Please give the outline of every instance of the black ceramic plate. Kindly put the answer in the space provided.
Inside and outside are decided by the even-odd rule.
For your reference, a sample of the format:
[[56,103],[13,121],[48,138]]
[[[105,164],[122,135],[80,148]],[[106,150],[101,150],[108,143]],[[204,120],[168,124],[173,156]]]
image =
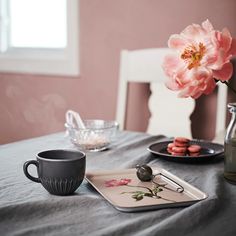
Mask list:
[[201,146],[202,148],[200,152],[199,156],[194,157],[188,156],[173,156],[167,152],[167,145],[172,142],[173,142],[173,140],[158,142],[152,144],[148,147],[148,151],[155,155],[162,157],[168,160],[175,161],[191,162],[211,160],[216,157],[223,154],[224,150],[224,149],[223,145],[202,140],[194,140],[194,139],[190,141],[190,145],[192,144],[196,144]]

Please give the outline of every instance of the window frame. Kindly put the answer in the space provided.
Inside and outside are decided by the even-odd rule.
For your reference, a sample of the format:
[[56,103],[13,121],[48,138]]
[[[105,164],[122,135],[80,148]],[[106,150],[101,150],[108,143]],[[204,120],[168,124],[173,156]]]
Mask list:
[[[7,42],[1,41],[0,44],[0,72],[13,73],[21,73],[40,74],[44,75],[77,76],[79,75],[79,5],[78,0],[67,0],[67,46],[65,49],[49,48],[21,48],[11,47],[7,45]],[[3,15],[4,11],[2,9],[1,12],[0,25],[3,29],[0,34],[0,35],[1,39],[7,39],[7,32],[8,31],[4,32],[4,26],[7,27],[7,17]],[[4,6],[7,7],[7,0],[0,0],[0,6]],[[5,17],[6,22],[4,22],[2,17]],[[5,35],[1,35],[2,31]]]

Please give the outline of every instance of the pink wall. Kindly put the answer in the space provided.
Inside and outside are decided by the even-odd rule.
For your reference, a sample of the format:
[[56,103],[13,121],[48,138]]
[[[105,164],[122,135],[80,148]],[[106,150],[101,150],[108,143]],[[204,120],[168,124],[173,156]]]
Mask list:
[[[208,17],[216,28],[221,29],[225,26],[229,28],[232,34],[236,36],[236,13],[236,0],[200,0],[196,1],[182,0],[178,1],[174,0],[80,0],[80,46],[81,74],[78,78],[26,75],[0,74],[0,144],[64,130],[64,115],[67,109],[79,111],[84,118],[96,118],[111,119],[115,118],[119,65],[119,54],[121,49],[135,49],[165,46],[170,34],[180,32],[184,27],[193,22],[200,23]],[[148,112],[146,107],[142,108],[149,94],[148,86],[131,85],[129,105],[130,110],[127,121],[127,129],[145,131]],[[200,104],[205,104],[205,99],[201,98],[196,109],[199,114],[194,114],[193,119],[196,125],[200,123],[198,116],[211,131],[212,125],[211,117],[207,119],[199,109]],[[199,133],[195,134],[207,137],[208,133]],[[205,126],[201,126],[201,130],[205,130]],[[208,103],[212,103],[210,96]]]

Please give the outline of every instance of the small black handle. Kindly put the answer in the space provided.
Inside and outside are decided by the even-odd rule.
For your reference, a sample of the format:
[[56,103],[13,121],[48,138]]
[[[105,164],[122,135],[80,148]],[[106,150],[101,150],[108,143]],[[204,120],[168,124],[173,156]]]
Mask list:
[[39,168],[39,164],[38,161],[34,160],[28,160],[30,161],[26,161],[24,164],[23,169],[24,173],[26,176],[26,177],[35,182],[40,183],[41,183],[40,179],[35,177],[31,176],[28,171],[28,166],[31,164],[35,165],[37,168],[37,169]]

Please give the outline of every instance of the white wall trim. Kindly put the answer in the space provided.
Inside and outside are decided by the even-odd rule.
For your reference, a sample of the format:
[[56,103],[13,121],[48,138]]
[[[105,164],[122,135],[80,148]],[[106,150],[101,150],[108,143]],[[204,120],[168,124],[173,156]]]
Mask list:
[[8,48],[5,52],[0,53],[0,72],[21,73],[39,74],[54,75],[60,75],[79,76],[79,11],[79,0],[67,0],[68,8],[67,14],[68,24],[68,37],[67,39],[68,43],[68,47],[65,49],[47,49],[13,48]]

